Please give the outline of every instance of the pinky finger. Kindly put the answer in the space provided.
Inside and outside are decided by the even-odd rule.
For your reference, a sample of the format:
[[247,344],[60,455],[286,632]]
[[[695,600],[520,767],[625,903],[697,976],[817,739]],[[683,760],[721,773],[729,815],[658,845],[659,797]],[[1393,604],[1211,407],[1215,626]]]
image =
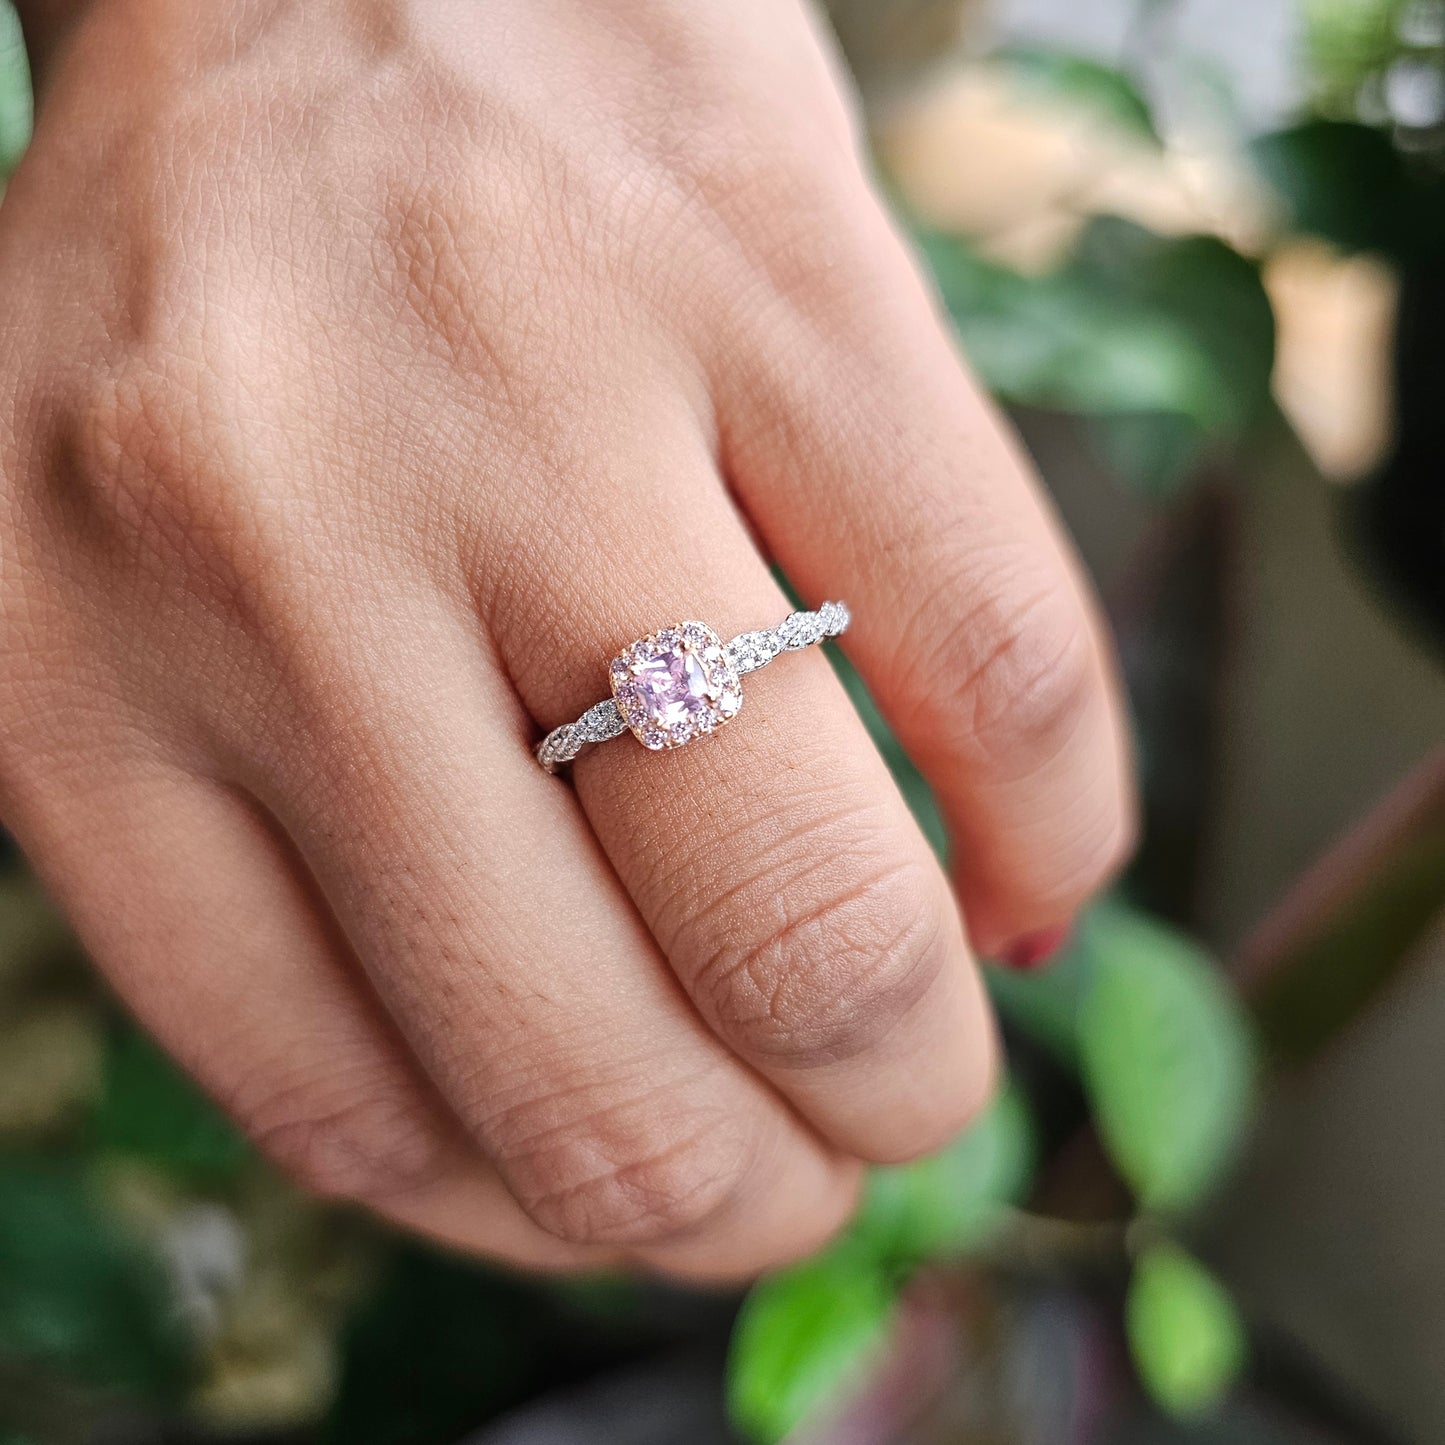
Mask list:
[[603,1253],[560,1241],[533,1224],[423,1084],[361,984],[284,840],[250,802],[220,784],[167,768],[148,766],[67,799],[13,808],[10,822],[32,862],[123,999],[141,1021],[284,1172],[313,1194],[352,1202],[460,1248],[531,1268],[574,1268],[609,1263]]

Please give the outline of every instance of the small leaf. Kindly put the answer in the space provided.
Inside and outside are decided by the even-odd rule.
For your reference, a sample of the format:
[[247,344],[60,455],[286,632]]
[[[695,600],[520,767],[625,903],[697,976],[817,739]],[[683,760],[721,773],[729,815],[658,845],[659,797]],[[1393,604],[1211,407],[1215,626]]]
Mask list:
[[1245,1363],[1247,1346],[1244,1328],[1228,1293],[1198,1262],[1174,1245],[1152,1246],[1140,1259],[1133,1274],[1126,1305],[1126,1326],[1130,1349],[1141,1380],[1159,1407],[1175,1417],[1190,1419],[1213,1408],[1237,1380]]
[[1083,1077],[1102,1135],[1117,1166],[1143,1204],[1158,1211],[1178,1210],[1194,1205],[1210,1187],[1240,1141],[1250,1110],[1254,1072],[1254,1045],[1243,1010],[1206,954],[1183,936],[1121,904],[1096,908],[1087,922],[1090,975],[1079,1009],[1079,1046]]
[[934,1156],[905,1166],[871,1170],[863,1204],[850,1235],[878,1261],[895,1268],[936,1256],[958,1254],[986,1240],[1025,1194],[1033,1171],[1035,1144],[1033,1124],[1022,1094],[1007,1086],[973,1125],[953,1143]]
[[895,1303],[895,1289],[865,1252],[844,1246],[759,1282],[745,1300],[734,1331],[728,1367],[728,1406],[735,1423],[751,1438],[766,1445],[783,1439],[805,1420],[844,1401],[863,1382],[868,1368],[884,1349]]

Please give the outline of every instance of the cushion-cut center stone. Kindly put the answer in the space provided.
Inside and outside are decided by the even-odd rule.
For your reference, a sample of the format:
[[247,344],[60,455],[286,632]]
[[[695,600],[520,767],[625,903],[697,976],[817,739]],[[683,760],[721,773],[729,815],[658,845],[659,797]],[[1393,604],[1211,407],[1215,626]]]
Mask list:
[[640,639],[612,660],[609,669],[616,709],[636,737],[649,749],[671,748],[710,733],[737,714],[742,702],[739,676],[714,630],[697,621],[687,621]]
[[703,667],[695,654],[679,646],[647,659],[634,670],[632,680],[650,721],[662,728],[668,729],[709,709],[708,680]]

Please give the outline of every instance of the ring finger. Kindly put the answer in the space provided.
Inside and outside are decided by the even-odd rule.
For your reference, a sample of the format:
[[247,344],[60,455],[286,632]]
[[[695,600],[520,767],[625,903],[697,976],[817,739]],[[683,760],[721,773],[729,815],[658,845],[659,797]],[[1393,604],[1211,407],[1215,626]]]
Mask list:
[[[986,1008],[945,878],[830,668],[810,650],[746,680],[747,704],[736,723],[680,749],[652,753],[626,737],[584,754],[574,765],[576,792],[614,867],[703,1017],[736,1053],[771,1081],[827,1138],[852,1154],[879,1161],[910,1157],[944,1142],[973,1115],[991,1087],[995,1048]],[[571,719],[606,689],[607,663],[627,643],[665,624],[697,617],[724,635],[778,622],[789,607],[721,487],[700,435],[684,416],[665,455],[683,482],[650,490],[642,517],[633,502],[552,515],[542,566],[519,572],[494,622],[505,662],[529,709],[548,727]]]

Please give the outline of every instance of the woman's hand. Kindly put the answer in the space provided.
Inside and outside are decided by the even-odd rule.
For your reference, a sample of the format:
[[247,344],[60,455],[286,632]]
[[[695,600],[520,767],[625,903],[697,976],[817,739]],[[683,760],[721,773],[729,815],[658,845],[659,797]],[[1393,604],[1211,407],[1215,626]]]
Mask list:
[[[1100,630],[1075,564],[1020,455],[958,365],[917,275],[863,173],[847,107],[814,22],[790,0],[307,0],[92,0],[47,54],[36,138],[0,209],[0,808],[122,996],[272,1156],[304,1183],[466,1246],[532,1265],[629,1258],[688,1275],[748,1272],[811,1249],[847,1217],[862,1160],[899,1161],[941,1145],[981,1106],[995,1070],[994,1041],[969,947],[992,952],[1064,923],[1121,861],[1132,830],[1123,725]],[[605,663],[624,643],[678,617],[702,617],[724,634],[775,623],[786,611],[769,558],[812,600],[843,596],[855,612],[846,649],[940,797],[953,831],[956,898],[825,661],[811,650],[749,679],[743,715],[717,737],[661,755],[621,738],[579,758],[571,785],[540,770],[531,746],[605,692]]]

